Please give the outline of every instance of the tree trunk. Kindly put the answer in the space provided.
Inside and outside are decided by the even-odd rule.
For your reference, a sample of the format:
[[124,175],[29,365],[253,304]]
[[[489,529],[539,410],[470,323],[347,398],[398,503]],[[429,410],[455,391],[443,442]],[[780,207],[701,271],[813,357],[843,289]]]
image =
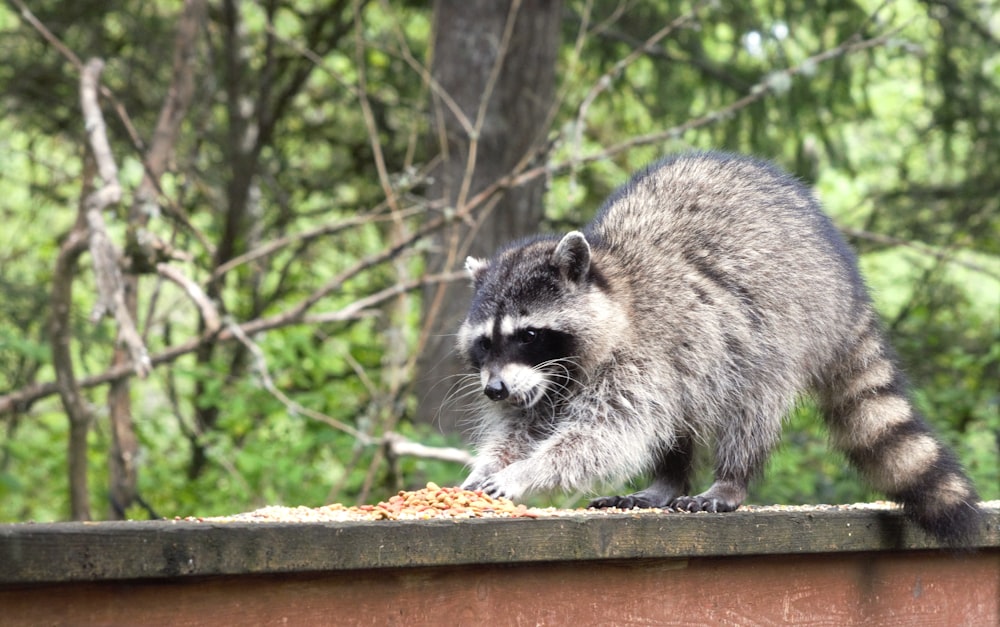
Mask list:
[[[438,0],[435,5],[432,75],[439,89],[433,97],[434,132],[442,155],[442,164],[435,174],[429,198],[441,200],[443,206],[460,211],[471,197],[531,158],[545,140],[554,99],[555,65],[559,41],[561,2],[546,0],[472,0],[464,2]],[[460,284],[430,288],[424,292],[424,323],[417,381],[422,392],[417,419],[438,424],[443,431],[454,431],[461,418],[461,402],[448,402],[448,393],[462,367],[453,349],[453,338],[469,301],[468,285]],[[544,180],[538,179],[528,184],[506,190],[491,211],[474,213],[479,228],[471,239],[469,222],[458,221],[440,233],[428,264],[429,274],[460,267],[466,255],[486,256],[503,243],[535,231],[541,219]]]
[[[81,207],[77,223],[61,245],[52,279],[50,331],[52,358],[58,389],[69,423],[69,435],[67,452],[68,480],[70,500],[70,516],[72,520],[87,521],[91,519],[91,513],[88,483],[87,440],[93,415],[76,381],[71,348],[72,334],[71,320],[73,283],[76,277],[79,256],[87,249],[87,228]],[[85,165],[83,198],[90,193],[90,178],[96,168],[88,158]]]
[[[158,214],[158,194],[159,180],[166,170],[174,152],[181,125],[194,95],[194,82],[197,59],[196,46],[205,19],[206,5],[204,0],[185,0],[174,43],[171,80],[145,160],[146,173],[136,192],[128,214],[129,241],[129,263],[123,277],[125,284],[125,301],[132,320],[138,321],[138,299],[141,273],[149,272],[158,260],[158,252],[149,245],[150,238],[140,236],[147,230],[151,215]],[[110,384],[108,395],[108,403],[112,440],[109,456],[109,519],[124,519],[128,508],[135,503],[144,503],[138,493],[138,469],[136,465],[138,442],[133,419],[130,378],[124,378]],[[113,367],[131,361],[128,352],[120,345],[113,355]]]
[[[131,407],[130,378],[124,378],[110,383],[107,400],[112,441],[108,459],[109,467],[109,496],[108,519],[113,520],[126,520],[126,511],[136,499],[138,477],[135,463],[138,453],[138,441],[135,431]],[[128,351],[119,346],[114,353],[112,365],[117,366],[130,363]],[[130,276],[126,278],[126,285],[138,287],[138,277]],[[130,313],[134,316],[136,312],[135,300],[134,296],[128,299]]]

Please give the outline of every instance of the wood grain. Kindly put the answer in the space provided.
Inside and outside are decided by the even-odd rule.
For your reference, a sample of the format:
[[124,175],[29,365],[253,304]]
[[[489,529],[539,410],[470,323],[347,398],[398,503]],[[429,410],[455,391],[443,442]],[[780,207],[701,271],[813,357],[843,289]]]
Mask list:
[[191,522],[179,521],[0,525],[0,625],[222,625],[317,624],[346,625],[489,625],[817,624],[1000,625],[1000,510],[989,509],[986,529],[976,550],[960,553],[942,550],[893,510],[822,509],[711,514],[576,515],[558,518],[305,523]]
[[274,576],[193,578],[138,582],[81,583],[0,589],[3,625],[276,625],[748,625],[884,625],[1000,625],[1000,552],[993,550],[955,558],[933,551],[781,556],[708,557],[691,559],[540,563],[480,566],[391,569]]
[[[592,515],[538,519],[487,519],[329,523],[214,523],[171,521],[0,525],[0,584],[282,573],[475,564],[506,564],[532,562],[849,552],[932,548],[939,546],[894,511],[848,510],[819,510],[815,512],[738,512],[727,514],[657,514],[606,516]],[[1000,511],[990,509],[980,547],[1000,547]]]
[[[898,511],[853,510],[818,510],[814,512],[740,512],[721,514],[584,515],[541,519],[487,519],[329,523],[215,523],[172,521],[0,525],[0,584],[17,584],[149,579],[225,575],[255,575],[390,568],[532,563],[536,562],[652,559],[785,554],[809,554],[928,549],[939,545],[902,519]],[[989,510],[986,529],[977,546],[1000,548],[1000,510]]]

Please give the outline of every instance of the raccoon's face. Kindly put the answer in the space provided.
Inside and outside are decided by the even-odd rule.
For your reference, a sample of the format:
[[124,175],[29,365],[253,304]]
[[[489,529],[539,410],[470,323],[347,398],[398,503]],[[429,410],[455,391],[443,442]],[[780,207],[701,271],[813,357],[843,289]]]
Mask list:
[[467,351],[467,358],[471,366],[479,371],[481,388],[486,396],[493,401],[505,401],[517,407],[533,407],[549,395],[566,389],[573,376],[574,339],[572,335],[561,330],[520,325],[508,316],[503,319],[484,324],[469,333],[473,338]]
[[581,233],[572,232],[560,241],[543,239],[505,250],[489,261],[469,258],[465,264],[475,283],[475,295],[468,315],[459,332],[458,348],[470,366],[478,371],[482,391],[490,399],[523,408],[534,407],[545,399],[551,404],[567,396],[575,383],[583,378],[582,370],[594,348],[590,323],[600,324],[592,310],[603,300],[598,277],[591,269],[591,248]]

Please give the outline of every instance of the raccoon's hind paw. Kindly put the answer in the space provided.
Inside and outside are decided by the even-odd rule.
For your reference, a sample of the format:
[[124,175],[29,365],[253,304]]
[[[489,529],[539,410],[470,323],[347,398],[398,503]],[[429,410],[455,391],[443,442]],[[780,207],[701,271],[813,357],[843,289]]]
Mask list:
[[668,507],[668,502],[661,499],[656,499],[640,492],[628,495],[619,495],[600,497],[593,499],[587,506],[588,508],[597,509],[613,508],[626,509],[664,508]]
[[610,508],[631,509],[637,507],[631,495],[624,496],[618,495],[608,496],[598,497],[590,501],[587,506],[588,509],[601,509]]
[[734,511],[739,505],[739,503],[734,503],[723,499],[706,496],[698,495],[696,496],[683,496],[675,499],[669,504],[672,508],[680,511],[720,513]]
[[694,496],[682,496],[672,499],[670,506],[678,510],[693,512],[708,512],[715,513],[730,512],[737,509],[747,496],[747,486],[745,482],[728,479],[718,479],[709,489],[702,493]]

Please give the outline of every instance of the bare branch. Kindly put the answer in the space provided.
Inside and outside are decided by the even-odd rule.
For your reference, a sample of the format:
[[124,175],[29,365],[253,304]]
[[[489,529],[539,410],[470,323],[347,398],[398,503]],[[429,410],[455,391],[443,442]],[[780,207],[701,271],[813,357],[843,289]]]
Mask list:
[[180,286],[199,309],[205,326],[205,333],[212,334],[219,330],[221,323],[218,311],[214,304],[197,284],[186,276],[179,270],[166,263],[161,263],[156,266],[158,274]]
[[[0,415],[25,411],[35,402],[59,392],[56,382],[35,383],[5,395],[0,395]],[[216,335],[204,334],[171,347],[150,357],[150,362],[153,367],[165,365],[193,352],[208,341],[232,341],[236,339],[230,327],[223,326]],[[357,319],[366,315],[368,309],[397,296],[400,286],[393,286],[363,299],[366,305],[360,307],[352,303],[337,311],[322,315],[324,320],[341,322]],[[317,321],[298,314],[296,308],[292,308],[293,315],[287,312],[266,318],[260,318],[243,323],[239,327],[244,334],[250,335],[264,331]],[[84,389],[107,384],[134,375],[134,370],[129,364],[111,367],[105,372],[78,380],[79,388]],[[424,277],[405,284],[405,289],[412,291],[440,282],[466,279],[463,272],[452,272],[445,274]]]
[[751,87],[748,94],[725,106],[665,130],[639,136],[608,147],[589,155],[575,156],[561,162],[512,169],[510,174],[485,187],[467,202],[472,206],[480,206],[485,199],[510,188],[519,186],[542,176],[551,176],[571,170],[579,165],[605,160],[638,147],[679,138],[688,131],[707,126],[729,118],[750,105],[770,95],[779,84],[783,84],[792,77],[813,72],[818,64],[853,53],[885,45],[905,27],[901,26],[876,37],[865,39],[858,35],[854,35],[836,47],[816,54],[789,68],[771,73],[765,79]]
[[959,258],[954,254],[947,251],[939,250],[921,243],[906,240],[878,233],[852,228],[840,228],[841,232],[849,236],[891,246],[900,246],[913,249],[923,254],[945,262],[961,266],[994,279],[1000,281],[1000,275],[989,268]]
[[325,314],[317,314],[303,318],[303,323],[322,323],[342,321],[353,319],[363,316],[366,311],[397,296],[431,284],[459,281],[467,278],[467,274],[463,271],[454,271],[412,280],[407,282],[398,283],[358,300],[339,310]]
[[[473,132],[470,136],[465,172],[455,202],[457,207],[463,207],[470,192],[476,166],[480,140],[490,102],[502,69],[504,65],[520,9],[522,0],[512,0],[510,6],[498,48],[495,60],[481,95]],[[454,259],[450,255],[449,266],[454,263]],[[450,252],[454,254],[454,246]]]
[[[56,51],[70,62],[78,72],[83,73],[84,65],[78,56],[46,27],[30,10],[22,0],[10,0],[19,10],[23,19],[45,39]],[[122,104],[106,86],[100,86],[100,93],[113,105],[136,148],[142,151],[142,142],[127,112]]]
[[[348,229],[371,223],[389,220],[396,220],[398,216],[378,214],[378,207],[374,211],[333,222],[299,233],[290,234],[267,242],[254,249],[235,257],[217,267],[212,274],[214,280],[239,266],[273,254],[282,249],[294,244],[308,242],[317,238],[332,235]],[[400,211],[399,217],[410,217],[423,214],[427,207],[419,206],[413,208]]]
[[618,62],[595,82],[579,106],[575,124],[576,128],[575,142],[578,149],[582,144],[582,137],[584,122],[591,105],[601,93],[610,88],[614,80],[618,78],[626,68],[655,47],[657,43],[676,30],[694,19],[706,2],[699,2],[687,13],[677,18],[655,33],[629,54]]
[[467,465],[471,464],[473,457],[467,450],[450,447],[431,447],[414,442],[395,432],[391,432],[384,435],[382,439],[387,446],[390,455],[397,457],[408,456],[452,462]]
[[36,17],[22,0],[10,0],[19,10],[23,19],[31,25],[41,36],[79,71],[83,71],[84,65],[80,58],[60,40]]
[[118,179],[118,172],[107,138],[103,115],[97,100],[99,77],[104,65],[100,59],[91,59],[84,67],[81,77],[81,104],[90,145],[103,185],[87,196],[84,202],[86,221],[89,231],[89,243],[98,291],[98,299],[92,317],[95,321],[106,314],[112,315],[118,324],[119,337],[128,350],[136,374],[144,378],[150,370],[151,366],[146,348],[137,330],[125,300],[124,287],[119,267],[120,254],[108,237],[102,213],[107,207],[121,200],[121,188]]
[[[74,520],[89,520],[91,516],[88,481],[87,446],[87,436],[93,415],[76,379],[71,348],[72,338],[71,324],[72,292],[79,256],[87,249],[87,228],[83,217],[84,211],[82,198],[77,222],[61,245],[53,274],[50,301],[51,314],[49,326],[53,366],[56,377],[55,386],[58,392],[70,426],[67,450],[71,516]],[[93,169],[93,162],[89,158],[85,162],[85,170]],[[90,177],[84,177],[84,188],[86,196]]]
[[244,331],[240,326],[230,321],[226,328],[247,348],[254,357],[255,369],[265,389],[294,415],[300,415],[327,425],[352,437],[364,446],[385,446],[390,456],[411,456],[467,464],[471,463],[472,457],[470,453],[464,450],[450,447],[430,447],[413,442],[393,431],[387,432],[379,438],[373,437],[341,421],[302,405],[289,397],[276,386],[269,372],[264,351]]
[[118,172],[107,137],[105,123],[98,101],[99,78],[105,63],[100,59],[92,59],[82,68],[81,79],[81,105],[84,117],[84,122],[92,152],[98,167],[98,172],[105,185],[88,195],[85,208],[101,210],[120,201],[122,192],[118,178]]
[[[148,223],[150,216],[155,215],[157,199],[165,197],[160,182],[173,156],[181,125],[186,116],[194,95],[195,81],[197,41],[206,11],[205,0],[185,0],[185,6],[180,18],[174,42],[171,78],[148,149],[141,154],[145,172],[142,180],[134,195],[129,214],[130,225],[134,228]],[[204,234],[191,224],[190,220],[183,208],[168,200],[163,205],[167,213],[196,237],[206,251],[212,251],[213,247]],[[160,243],[156,237],[149,237],[149,241],[154,245]]]
[[[86,223],[89,230],[89,245],[97,289],[97,300],[91,313],[90,322],[96,323],[106,315],[114,317],[116,308],[116,294],[123,290],[122,279],[118,264],[121,255],[108,236],[104,220],[99,208],[90,207],[86,211]],[[98,191],[87,198],[87,205],[94,204],[94,196],[100,196],[102,192]]]
[[[404,34],[395,21],[393,30],[401,57],[421,78],[424,84],[427,85],[433,95],[440,100],[451,113],[467,135],[471,136],[474,132],[473,123],[446,89],[442,87],[425,65],[415,58],[406,42]],[[381,3],[384,11],[391,16],[394,9],[384,0]]]
[[399,209],[398,199],[390,181],[384,155],[379,137],[377,125],[368,95],[367,74],[362,20],[361,15],[361,3],[357,0],[353,3],[354,11],[355,56],[356,69],[358,76],[358,86],[357,95],[372,150],[380,185],[393,215],[398,215]]
[[251,340],[241,327],[230,320],[226,325],[227,331],[250,351],[254,358],[255,369],[265,389],[273,396],[289,409],[291,413],[308,417],[350,435],[363,444],[371,444],[371,440],[368,435],[345,423],[324,414],[303,406],[290,398],[276,386],[270,375],[267,365],[265,356],[261,348]]
[[707,126],[732,116],[739,111],[758,101],[763,99],[797,75],[814,71],[816,65],[856,52],[884,45],[904,27],[899,27],[874,38],[864,39],[859,35],[853,36],[835,48],[817,54],[788,69],[773,72],[751,88],[750,93],[722,108],[663,131],[640,136],[607,148],[596,155],[582,158],[581,161],[586,162],[607,158],[630,150],[636,147],[678,138],[688,131]]

